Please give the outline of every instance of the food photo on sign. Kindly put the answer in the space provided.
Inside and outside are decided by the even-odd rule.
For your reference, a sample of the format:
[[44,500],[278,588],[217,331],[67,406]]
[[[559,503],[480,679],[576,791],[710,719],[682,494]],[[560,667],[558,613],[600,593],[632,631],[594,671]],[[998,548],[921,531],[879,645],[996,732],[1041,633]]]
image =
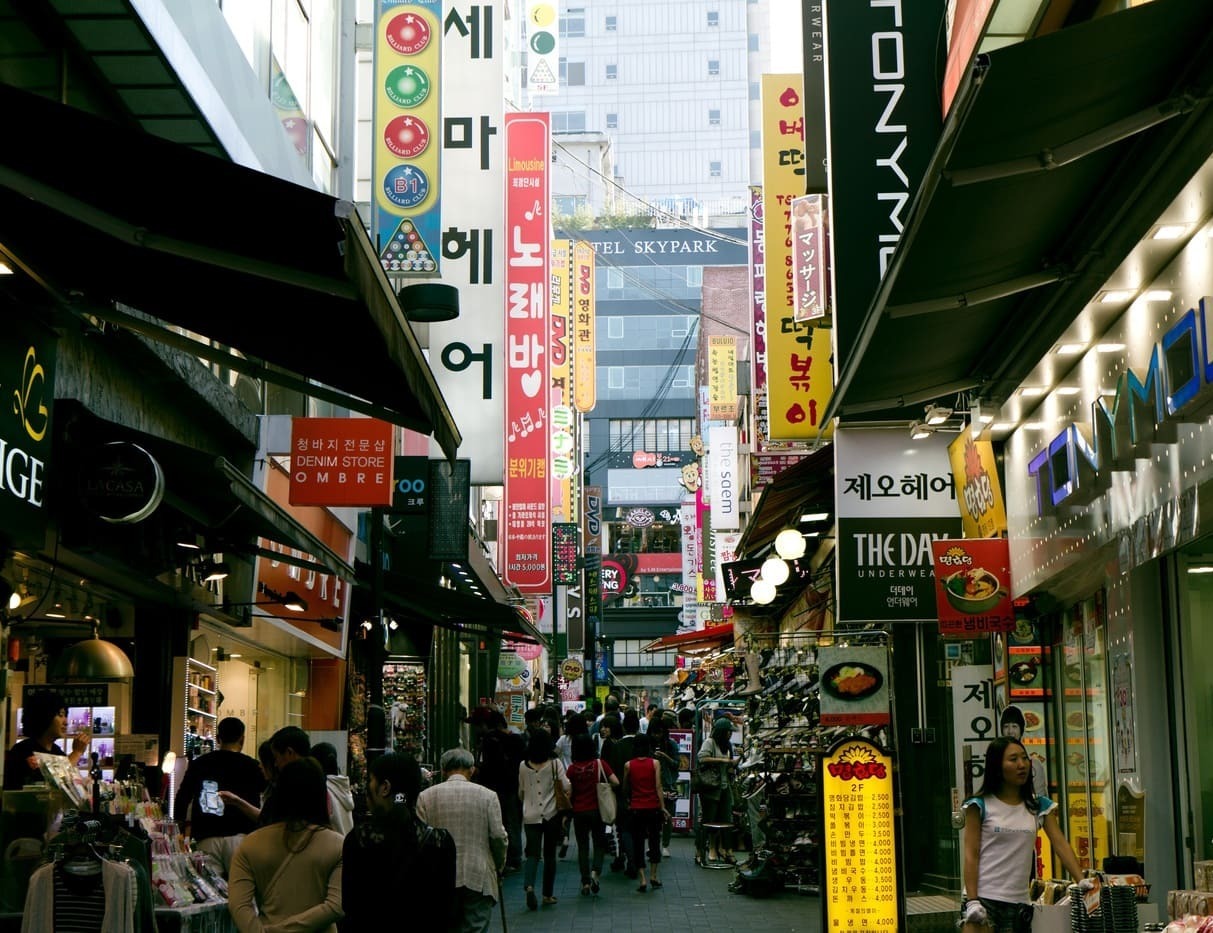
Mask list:
[[1016,626],[1010,591],[1011,579],[1008,541],[1002,538],[988,539],[937,540],[931,544],[935,575],[936,601],[941,634],[969,636],[981,633],[1012,631]]
[[820,721],[822,725],[883,725],[891,722],[888,680],[888,656],[886,647],[866,646],[823,646],[818,649],[818,666],[820,673]]

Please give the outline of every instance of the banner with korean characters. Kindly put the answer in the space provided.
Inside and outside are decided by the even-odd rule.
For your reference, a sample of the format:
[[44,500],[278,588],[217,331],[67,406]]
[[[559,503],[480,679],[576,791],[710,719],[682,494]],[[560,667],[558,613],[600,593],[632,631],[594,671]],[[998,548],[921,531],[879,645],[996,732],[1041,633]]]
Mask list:
[[574,404],[577,411],[587,413],[593,410],[596,404],[596,355],[595,328],[596,308],[595,285],[595,253],[593,247],[586,241],[575,241],[573,248],[573,352]]
[[943,539],[960,539],[961,523],[956,505],[954,484],[947,457],[946,437],[934,436],[918,441],[911,440],[904,429],[839,428],[834,439],[837,528],[838,621],[850,622],[937,621],[932,541]]
[[936,600],[941,635],[969,637],[995,632],[1010,632],[1016,625],[1010,592],[1010,566],[1009,543],[1006,538],[966,539],[956,541],[934,541],[931,546],[934,563]]
[[502,575],[505,582],[524,593],[542,594],[551,592],[550,539],[551,506],[549,409],[550,405],[550,332],[549,275],[550,250],[547,208],[549,200],[550,116],[546,113],[511,113],[505,115],[506,185],[506,220],[509,233],[506,249],[506,330],[505,439],[506,459],[501,522]]
[[812,194],[794,198],[792,202],[791,227],[792,266],[794,286],[794,318],[797,322],[819,320],[829,315],[829,276],[828,255],[827,200],[825,195]]
[[439,240],[441,223],[440,172],[439,150],[442,6],[441,0],[377,0],[374,54],[374,138],[372,178],[372,232],[383,269],[391,276],[434,277],[439,273]]
[[[504,421],[505,362],[504,285],[505,212],[503,114],[505,6],[500,0],[485,0],[474,2],[447,3],[442,36],[443,83],[442,93],[441,177],[459,181],[446,187],[442,195],[441,266],[443,283],[458,287],[461,311],[455,320],[429,323],[429,361],[441,393],[464,436],[459,455],[470,460],[473,485],[501,485],[504,474],[504,439],[499,427]],[[432,444],[431,457],[443,456]]]
[[394,483],[393,424],[370,418],[292,418],[289,504],[298,506],[361,507],[390,506],[393,501]]
[[763,194],[761,186],[750,186],[749,241],[748,261],[750,274],[752,315],[751,324],[752,351],[751,355],[752,385],[755,392],[766,387],[765,298],[765,256]]
[[829,436],[833,426],[820,422],[832,392],[831,332],[796,319],[791,230],[792,201],[805,191],[804,134],[802,79],[798,74],[762,75],[762,112],[765,326],[768,421],[769,438],[776,440],[809,440]]
[[966,538],[983,538],[1006,537],[1008,528],[1006,512],[992,444],[987,435],[975,439],[967,429],[956,437],[948,447],[948,454],[958,494],[957,498]]
[[571,304],[570,281],[572,254],[572,241],[565,239],[554,239],[551,246],[550,287],[551,330],[550,349],[551,358],[550,431],[552,474],[552,521],[576,521],[575,484],[573,480],[576,464],[576,415],[572,407],[571,360]]
[[898,893],[900,872],[898,866],[892,758],[865,738],[844,738],[834,745],[822,761],[822,795],[823,837],[822,842],[823,930],[898,930]]
[[582,497],[583,507],[581,515],[583,557],[584,555],[583,592],[586,639],[591,642],[599,634],[602,614],[601,575],[602,543],[601,527],[603,502],[602,488],[598,486],[585,486]]
[[984,755],[989,744],[998,734],[997,725],[1001,711],[997,709],[990,665],[956,665],[951,668],[954,742],[956,769],[956,786],[964,797],[972,796],[982,784],[984,773]]
[[738,389],[737,384],[737,338],[729,335],[713,335],[708,337],[708,383],[709,397],[708,404],[710,420],[732,422],[737,416]]
[[690,499],[684,499],[679,508],[682,567],[682,582],[684,597],[684,605],[694,605],[698,587],[698,579],[701,568],[700,548],[701,544],[701,533],[697,523],[697,510],[695,502]]

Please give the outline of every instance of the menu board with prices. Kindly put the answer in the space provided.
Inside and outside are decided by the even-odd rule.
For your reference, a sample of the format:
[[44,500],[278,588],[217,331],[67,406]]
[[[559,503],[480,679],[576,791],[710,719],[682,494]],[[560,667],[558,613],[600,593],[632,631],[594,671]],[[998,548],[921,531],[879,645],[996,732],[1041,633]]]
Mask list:
[[825,887],[825,931],[872,930],[897,930],[897,865],[894,820],[892,760],[868,740],[853,738],[841,740],[824,760],[822,773],[824,820],[823,876]]
[[383,669],[383,688],[384,702],[389,718],[390,734],[388,744],[391,751],[411,755],[419,761],[427,761],[427,684],[425,666],[421,661],[386,662]]

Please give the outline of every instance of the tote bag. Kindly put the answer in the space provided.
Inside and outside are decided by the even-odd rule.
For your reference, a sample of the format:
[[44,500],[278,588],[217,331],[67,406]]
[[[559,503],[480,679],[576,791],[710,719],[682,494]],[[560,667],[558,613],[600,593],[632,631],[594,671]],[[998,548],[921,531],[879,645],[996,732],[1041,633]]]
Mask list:
[[598,763],[598,781],[596,785],[598,811],[603,824],[611,824],[615,822],[617,813],[617,803],[614,791],[610,784],[605,779],[601,759]]
[[572,802],[568,794],[564,789],[556,769],[556,763],[553,759],[552,766],[552,771],[554,790],[554,796],[557,815],[561,816],[570,815],[572,812]]

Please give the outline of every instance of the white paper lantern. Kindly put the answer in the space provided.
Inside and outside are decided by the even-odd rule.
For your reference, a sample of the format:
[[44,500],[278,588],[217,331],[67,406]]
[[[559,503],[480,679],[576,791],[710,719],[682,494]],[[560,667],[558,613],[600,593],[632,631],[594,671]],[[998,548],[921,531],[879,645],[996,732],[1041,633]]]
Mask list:
[[761,567],[761,578],[777,587],[786,582],[791,572],[786,562],[778,557],[771,557],[764,561]]
[[779,556],[785,560],[794,560],[803,556],[806,549],[804,539],[800,532],[794,528],[786,528],[778,533],[775,539],[775,549]]
[[774,599],[776,595],[776,589],[775,585],[767,580],[760,578],[753,583],[751,590],[751,597],[755,603],[763,605],[771,603]]

